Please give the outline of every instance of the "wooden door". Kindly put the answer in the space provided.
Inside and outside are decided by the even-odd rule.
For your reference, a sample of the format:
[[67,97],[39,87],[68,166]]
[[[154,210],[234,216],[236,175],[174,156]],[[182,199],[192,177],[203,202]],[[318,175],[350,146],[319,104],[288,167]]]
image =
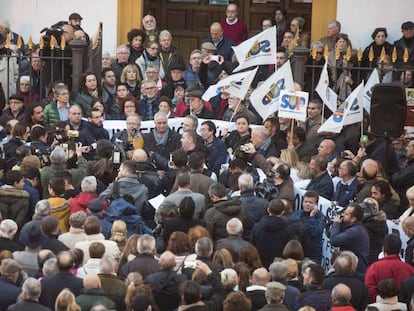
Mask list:
[[[172,33],[173,39],[173,45],[179,48],[185,60],[188,61],[190,53],[194,48],[199,48],[203,39],[209,35],[209,28],[212,23],[221,19],[225,16],[226,5],[210,5],[211,0],[145,0],[144,5],[144,15],[150,13],[156,17],[158,27],[159,31],[167,29]],[[299,16],[304,17],[306,21],[305,30],[310,32],[311,26],[311,19],[312,5],[311,0],[239,0],[239,18],[245,21],[249,31],[250,35],[260,32],[262,18],[267,17],[271,18],[275,6],[280,5],[284,6],[288,13],[288,24],[292,18]]]

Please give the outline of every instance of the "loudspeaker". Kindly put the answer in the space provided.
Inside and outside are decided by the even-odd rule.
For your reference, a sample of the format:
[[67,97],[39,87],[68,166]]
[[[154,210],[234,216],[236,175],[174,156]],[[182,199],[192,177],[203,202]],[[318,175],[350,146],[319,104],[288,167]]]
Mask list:
[[385,83],[381,84],[377,84],[372,91],[371,103],[370,120],[371,131],[374,135],[382,137],[399,137],[403,132],[406,115],[406,105],[405,92],[404,88],[397,84],[393,83]]

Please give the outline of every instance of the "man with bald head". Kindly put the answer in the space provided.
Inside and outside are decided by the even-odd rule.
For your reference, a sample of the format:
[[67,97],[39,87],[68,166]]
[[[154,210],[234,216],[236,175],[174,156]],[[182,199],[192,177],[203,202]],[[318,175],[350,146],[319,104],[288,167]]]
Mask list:
[[322,140],[317,149],[318,150],[318,154],[325,157],[326,158],[328,162],[330,162],[338,156],[338,155],[335,149],[336,149],[336,145],[334,141],[330,139],[326,139]]
[[67,288],[76,296],[80,294],[83,287],[83,280],[72,275],[71,270],[74,265],[74,261],[73,254],[69,251],[63,251],[58,254],[57,259],[57,265],[58,271],[56,274],[44,277],[41,281],[41,285],[42,289],[39,302],[53,310],[54,310],[56,298],[61,291],[65,288]]
[[250,299],[252,303],[252,311],[255,311],[260,309],[267,304],[266,297],[265,299],[266,284],[270,282],[270,276],[268,272],[265,268],[258,268],[253,271],[251,281],[251,285],[246,288],[246,297]]
[[360,172],[359,171],[360,182],[362,186],[356,195],[356,202],[358,203],[363,201],[367,197],[371,196],[371,191],[372,185],[376,183],[379,180],[377,176],[379,172],[379,167],[377,161],[371,159],[367,159],[362,162]]
[[83,282],[84,289],[81,294],[76,297],[76,303],[80,306],[82,310],[90,310],[95,303],[100,302],[104,304],[109,310],[117,310],[116,305],[114,301],[106,297],[106,293],[102,288],[101,282],[99,276],[96,274],[89,274],[84,277]]
[[348,307],[352,308],[350,301],[352,297],[351,291],[349,287],[347,285],[340,283],[333,288],[331,293],[332,303],[332,311],[339,310],[345,310],[344,306],[345,307],[349,306]]
[[230,47],[234,45],[234,44],[231,40],[225,37],[224,38],[222,26],[217,22],[215,22],[211,24],[210,29],[210,37],[206,38],[203,42],[209,42],[213,43],[217,50],[216,49],[216,54],[219,55],[223,56],[225,62],[231,62],[233,54],[234,54],[233,49]]
[[177,274],[175,270],[176,268],[176,262],[175,255],[169,251],[165,251],[160,257],[159,263],[160,271],[151,274],[145,279],[145,283],[149,284],[151,288],[154,299],[158,306],[160,310],[171,310],[175,309],[179,306],[180,300],[180,295],[178,289],[181,283],[188,279],[184,274]]
[[331,289],[335,288],[339,284],[343,284],[347,286],[352,294],[350,299],[348,302],[352,305],[355,310],[365,310],[368,303],[368,289],[362,281],[355,276],[354,271],[352,260],[351,256],[345,252],[341,252],[341,253],[335,260],[333,264],[334,272],[330,274],[324,279],[323,284],[327,289]]
[[162,193],[163,187],[161,180],[154,166],[149,159],[147,152],[143,149],[136,149],[133,151],[133,155],[132,159],[135,163],[136,167],[136,173],[138,177],[139,182],[143,184],[147,187],[148,191],[148,198],[151,199]]

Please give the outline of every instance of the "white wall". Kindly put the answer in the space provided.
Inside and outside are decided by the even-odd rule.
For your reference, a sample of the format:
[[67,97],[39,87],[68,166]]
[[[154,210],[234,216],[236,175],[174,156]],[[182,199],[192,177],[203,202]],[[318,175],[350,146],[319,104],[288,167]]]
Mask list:
[[[117,38],[117,0],[4,0],[0,0],[0,18],[9,20],[14,31],[22,35],[27,43],[30,33],[36,43],[40,36],[39,31],[43,28],[61,20],[66,20],[71,12],[77,12],[83,17],[82,26],[90,36],[96,31],[98,23],[102,20],[104,27],[103,51],[108,51],[114,56]],[[349,34],[353,47],[364,49],[371,41],[371,33],[375,27],[386,27],[389,34],[388,41],[391,43],[401,37],[400,27],[403,21],[414,20],[412,5],[414,0],[396,0],[392,1],[386,0],[337,0],[337,18],[342,24],[342,31]]]
[[114,55],[115,53],[117,34],[117,0],[52,0],[0,0],[0,19],[5,19],[9,20],[12,30],[20,34],[24,39],[26,43],[30,35],[32,35],[33,41],[37,43],[40,36],[40,30],[62,20],[67,20],[70,14],[74,12],[78,13],[83,17],[82,24],[82,28],[88,33],[90,37],[96,32],[99,22],[103,22],[103,51],[107,51]]
[[377,27],[386,27],[388,34],[388,42],[392,43],[401,37],[401,24],[406,21],[414,21],[413,6],[413,0],[395,0],[391,1],[387,0],[337,0],[337,19],[342,23],[342,32],[348,34],[354,48],[364,48],[372,42],[371,35],[373,30]]

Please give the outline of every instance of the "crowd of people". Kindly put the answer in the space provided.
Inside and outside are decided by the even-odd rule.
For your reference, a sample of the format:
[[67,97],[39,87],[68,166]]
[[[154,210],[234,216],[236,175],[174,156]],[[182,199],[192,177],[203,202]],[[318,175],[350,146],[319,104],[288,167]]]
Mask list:
[[[78,93],[74,95],[69,81],[70,69],[60,72],[62,80],[47,81],[51,70],[59,70],[67,65],[66,58],[60,66],[41,59],[37,49],[30,50],[28,57],[9,58],[9,71],[0,70],[1,100],[0,216],[0,310],[166,310],[251,311],[262,310],[320,311],[359,310],[413,310],[414,278],[414,142],[403,135],[392,140],[372,135],[368,118],[361,124],[346,125],[340,133],[317,133],[325,117],[321,98],[310,98],[305,123],[277,116],[277,111],[263,120],[247,98],[239,98],[223,90],[208,101],[202,99],[204,91],[232,72],[237,65],[231,47],[248,39],[248,28],[238,16],[238,5],[228,4],[225,19],[211,24],[209,37],[190,53],[188,64],[173,43],[171,31],[158,31],[156,19],[150,15],[143,16],[142,29],[133,29],[127,34],[128,45],[118,45],[114,59],[106,52],[102,58],[102,82],[96,72],[85,70]],[[327,60],[330,70],[330,84],[342,102],[355,86],[351,60],[346,56],[351,43],[338,21],[330,21],[326,37],[311,43],[302,17],[293,17],[288,28],[286,9],[277,6],[271,17],[262,19],[263,30],[276,24],[278,44],[275,66],[261,65],[252,84],[255,88],[286,62],[295,46],[301,45],[314,48],[315,58],[309,57],[307,64],[322,66]],[[375,28],[372,37],[374,41],[364,52],[363,61],[367,66],[381,69],[383,82],[398,80],[404,87],[412,87],[412,72],[408,69],[396,78],[392,65],[402,69],[405,47],[409,52],[408,65],[414,56],[414,22],[404,22],[401,26],[403,37],[392,45],[388,43],[386,28]],[[73,12],[66,23],[56,26],[68,42],[73,39],[90,41],[81,27],[82,16]],[[24,49],[13,50],[18,38],[7,22],[0,21],[0,63],[6,60],[4,53],[23,53]],[[305,74],[304,90],[313,91],[322,68],[313,67],[314,72]],[[323,263],[323,234],[335,249],[330,264]],[[124,120],[125,128],[113,133],[104,128],[104,120]],[[388,230],[387,223],[397,224],[409,239],[404,250],[400,236]],[[320,211],[320,196],[333,202],[329,214]],[[218,129],[218,120],[234,122],[235,130]],[[169,126],[170,118],[183,118],[180,129]],[[141,131],[141,122],[154,123],[150,131]],[[395,45],[398,59],[392,64],[390,56]],[[325,44],[330,52],[326,60],[323,55]],[[11,38],[11,47],[5,47],[6,38]],[[387,55],[381,56],[383,46]]]

